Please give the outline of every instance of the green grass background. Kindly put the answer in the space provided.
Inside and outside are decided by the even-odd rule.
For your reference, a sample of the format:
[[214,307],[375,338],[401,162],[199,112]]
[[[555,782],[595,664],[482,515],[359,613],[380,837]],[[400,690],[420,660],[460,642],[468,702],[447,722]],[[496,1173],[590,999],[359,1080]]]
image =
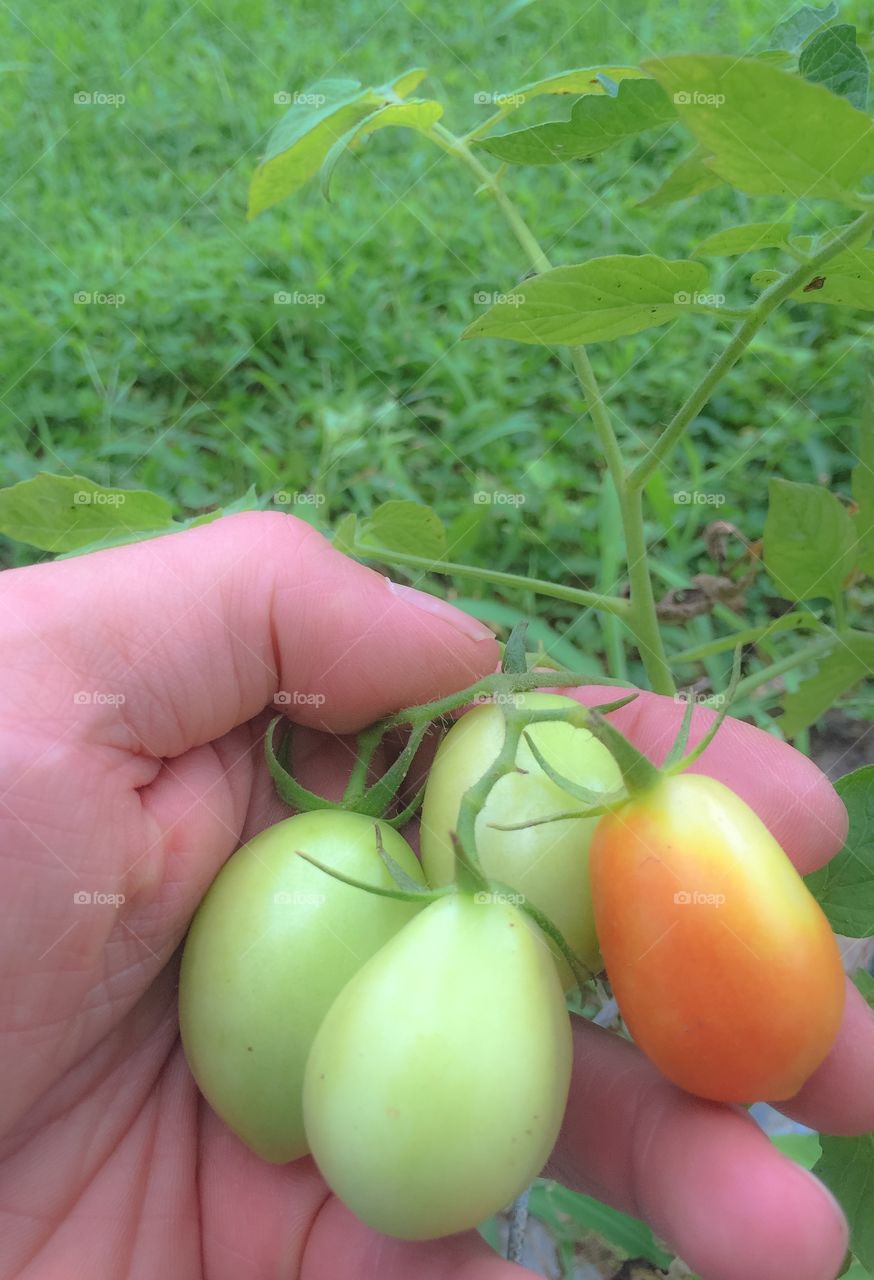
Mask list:
[[[320,5],[249,0],[73,5],[15,1],[0,8],[3,272],[0,318],[0,407],[7,484],[44,470],[81,472],[100,482],[155,489],[187,513],[230,501],[252,483],[263,493],[316,488],[326,502],[298,513],[330,522],[349,509],[363,514],[390,496],[431,502],[453,526],[453,558],[613,590],[621,579],[613,513],[603,497],[603,467],[564,351],[458,340],[480,290],[509,290],[528,265],[495,209],[452,160],[409,132],[386,130],[338,169],[330,206],[315,185],[249,224],[244,218],[248,182],[269,130],[286,109],[273,99],[329,75],[379,82],[413,64],[431,69],[423,89],[447,103],[446,124],[460,133],[484,116],[475,93],[503,91],[564,68],[692,49],[737,52],[765,48],[768,29],[792,9],[782,4],[621,4],[360,2]],[[715,514],[760,537],[770,476],[826,482],[846,497],[865,387],[864,315],[791,306],[776,317],[697,422],[693,436],[649,488],[657,592],[709,569],[700,530]],[[637,208],[689,142],[677,130],[617,148],[589,164],[509,172],[507,186],[557,264],[619,251],[684,256],[698,239],[720,227],[781,212],[781,204],[721,190],[664,211]],[[725,341],[731,327],[694,317],[592,350],[630,458],[637,455]],[[457,583],[467,607],[500,621],[537,609],[559,657],[597,665],[605,643],[595,619],[563,604]],[[764,254],[714,265],[715,286],[737,304],[752,296],[747,277],[773,258]],[[719,624],[706,619],[668,632],[672,650],[707,639]],[[841,211],[821,203],[796,211],[799,231],[842,221]],[[721,509],[677,507],[672,494],[682,488],[725,494]],[[320,307],[275,305],[280,290],[324,294]],[[76,305],[79,291],[125,294],[121,307]],[[476,506],[478,490],[521,493],[525,504]],[[76,92],[124,94],[124,105],[77,106]],[[525,110],[527,120],[563,115],[567,105],[547,98]],[[751,594],[748,622],[764,618],[764,581]],[[6,542],[5,563],[21,563],[35,554]],[[865,25],[864,6],[848,6],[842,16]],[[721,660],[708,666],[712,679],[725,675]]]

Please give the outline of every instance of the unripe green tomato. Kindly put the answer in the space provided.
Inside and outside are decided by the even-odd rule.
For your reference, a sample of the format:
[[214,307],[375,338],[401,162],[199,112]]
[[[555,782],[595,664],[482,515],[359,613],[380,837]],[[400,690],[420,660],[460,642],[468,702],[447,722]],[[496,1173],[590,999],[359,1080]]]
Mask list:
[[[557,786],[542,770],[522,737],[515,762],[523,772],[504,775],[493,788],[479,816],[475,827],[477,850],[485,874],[523,893],[560,931],[571,948],[593,973],[600,965],[589,883],[588,850],[597,819],[569,819],[514,831],[496,830],[492,823],[508,825],[583,808],[583,803]],[[454,877],[454,854],[450,833],[456,829],[459,807],[464,792],[484,774],[500,751],[504,738],[504,718],[500,706],[489,702],[471,709],[459,719],[442,740],[427,781],[421,818],[420,848],[427,881],[435,887],[450,883]],[[545,722],[526,730],[542,755],[559,774],[590,790],[610,792],[622,786],[621,772],[609,752],[588,730],[562,722]],[[536,693],[516,695],[517,706],[546,709],[579,704],[561,695]],[[560,976],[566,989],[575,983],[566,962],[554,951]]]
[[[218,1115],[258,1156],[281,1164],[307,1153],[301,1099],[304,1065],[314,1036],[328,1008],[345,984],[419,909],[416,904],[377,896],[335,880],[296,855],[298,849],[349,875],[383,887],[393,887],[393,880],[377,853],[375,820],[353,812],[317,811],[289,818],[258,834],[233,855],[218,874],[191,924],[182,959],[179,995],[180,1027],[186,1056],[199,1088]],[[419,863],[404,839],[385,823],[378,823],[384,847],[412,878],[424,881]]]
[[543,935],[516,907],[454,893],[430,905],[384,947],[341,992],[318,1030],[307,1065],[304,1087],[305,1128],[314,1158],[331,1188],[361,1220],[378,1231],[405,1239],[431,1239],[471,1228],[517,1196],[542,1169],[557,1136],[566,1103],[571,1069],[571,1031],[562,988]]

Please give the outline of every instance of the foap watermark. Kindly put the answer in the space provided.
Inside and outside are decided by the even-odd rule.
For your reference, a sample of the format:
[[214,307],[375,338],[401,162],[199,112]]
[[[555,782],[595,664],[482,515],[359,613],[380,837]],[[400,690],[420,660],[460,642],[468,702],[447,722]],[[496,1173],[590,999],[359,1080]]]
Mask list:
[[73,904],[77,906],[88,905],[110,905],[118,907],[124,904],[126,900],[125,895],[121,893],[110,893],[99,891],[92,891],[80,890],[73,893]]
[[495,891],[479,891],[474,894],[474,901],[478,904],[493,904],[520,907],[525,903],[525,895]]
[[521,507],[527,499],[523,493],[508,493],[500,491],[486,491],[481,490],[473,492],[473,502],[477,505],[492,505]]
[[274,696],[274,703],[283,706],[310,706],[318,708],[322,707],[326,701],[326,696],[321,693],[304,693],[297,691],[287,691],[281,690]]
[[73,705],[120,706],[126,702],[126,697],[124,693],[113,693],[109,692],[80,690],[73,694]]
[[717,908],[725,904],[726,898],[724,894],[716,893],[707,893],[697,890],[692,891],[684,890],[679,890],[674,893],[673,898],[674,903],[680,905],[709,906]]
[[84,490],[76,490],[73,495],[73,506],[121,506],[126,501],[127,495],[119,492],[107,492]]
[[693,91],[681,90],[674,93],[673,98],[674,104],[678,106],[708,106],[717,108],[725,104],[726,99],[724,94],[714,93],[704,93],[700,91]]
[[73,104],[77,106],[110,106],[116,108],[123,106],[126,102],[126,95],[118,93],[107,93],[100,91],[81,91],[73,94]]
[[273,495],[273,501],[275,505],[286,506],[295,505],[320,507],[325,504],[326,498],[325,494],[291,491],[279,491]]
[[279,91],[274,93],[273,100],[275,105],[299,105],[318,108],[325,105],[327,101],[326,95],[320,93]]
[[525,103],[525,94],[511,92],[507,93],[479,91],[473,94],[473,101],[475,105],[489,105],[501,107],[505,106],[516,109]]
[[518,700],[521,695],[510,692],[503,692],[497,691],[493,693],[478,693],[471,700],[471,705],[503,705],[514,706],[518,705]]
[[305,306],[318,308],[325,304],[326,298],[324,294],[319,292],[306,293],[298,290],[290,291],[279,290],[274,293],[273,300],[275,305],[284,305]]
[[525,293],[515,292],[505,293],[494,291],[478,290],[473,293],[473,301],[475,305],[489,306],[506,305],[518,307],[525,303]]
[[674,702],[678,705],[686,705],[690,703],[715,708],[723,706],[725,702],[725,695],[720,693],[705,693],[689,689],[677,691],[673,696]]
[[726,298],[725,294],[681,291],[677,291],[673,296],[673,300],[676,305],[702,305],[716,307],[724,305]]
[[682,490],[674,493],[673,498],[675,505],[706,506],[721,507],[726,502],[726,495],[722,493],[712,493],[700,491],[688,491]]
[[79,290],[74,293],[73,300],[75,305],[94,305],[116,307],[124,305],[127,297],[121,293],[108,293],[100,291],[93,291]]
[[299,891],[290,891],[278,891],[273,896],[273,902],[278,905],[309,906],[322,906],[326,900],[325,894]]

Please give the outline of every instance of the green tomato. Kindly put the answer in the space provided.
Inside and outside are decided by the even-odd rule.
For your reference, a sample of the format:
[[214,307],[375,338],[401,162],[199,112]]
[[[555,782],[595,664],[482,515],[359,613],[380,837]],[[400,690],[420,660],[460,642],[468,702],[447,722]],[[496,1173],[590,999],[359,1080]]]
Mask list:
[[497,901],[480,902],[470,895],[452,894],[429,905],[364,967],[339,995],[317,1033],[306,1068],[303,1098],[306,1130],[314,1158],[333,1191],[371,1228],[404,1239],[429,1239],[469,1229],[511,1201],[539,1174],[554,1144],[564,1112],[571,1071],[571,1032],[563,992],[542,934],[517,908]]
[[[312,1040],[327,1010],[346,983],[420,908],[415,904],[377,896],[335,880],[296,855],[298,849],[349,875],[383,887],[393,887],[392,878],[377,853],[375,819],[349,812],[317,811],[286,819],[259,834],[237,851],[218,874],[194,918],[183,953],[179,993],[180,1025],[185,1054],[198,1085],[213,1109],[250,1148],[266,1160],[283,1163],[307,1153],[301,1097],[304,1068]],[[379,827],[385,850],[417,881],[424,881],[419,863],[404,839],[383,822]]]
[[[498,830],[492,824],[511,825],[564,812],[580,811],[582,803],[556,785],[539,766],[523,737],[516,755],[516,766],[523,771],[506,775],[495,785],[478,817],[475,830],[477,850],[485,874],[523,893],[562,933],[567,943],[591,971],[600,969],[588,872],[589,845],[598,819],[569,819],[514,831]],[[462,716],[441,742],[428,778],[421,818],[420,846],[426,878],[433,887],[449,884],[454,878],[454,854],[450,833],[456,829],[460,802],[465,791],[482,776],[500,751],[504,738],[504,719],[500,706],[490,703],[475,707]],[[588,730],[560,722],[544,722],[527,731],[543,757],[559,774],[591,790],[609,792],[622,786],[621,772],[609,752]],[[572,704],[572,699],[553,694],[521,694],[515,700],[519,706],[547,709]],[[566,988],[575,984],[565,960],[554,950],[559,973]]]

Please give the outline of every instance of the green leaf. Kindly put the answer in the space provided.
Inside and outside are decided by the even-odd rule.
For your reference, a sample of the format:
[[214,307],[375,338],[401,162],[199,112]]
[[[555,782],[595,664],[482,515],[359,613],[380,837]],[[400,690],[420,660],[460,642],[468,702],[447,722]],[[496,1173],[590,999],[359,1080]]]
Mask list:
[[659,80],[678,107],[679,118],[711,154],[709,163],[715,172],[742,191],[753,194],[828,198],[850,203],[861,180],[874,170],[874,121],[828,90],[759,60],[719,56],[684,55],[661,60],[646,60],[642,67]]
[[782,1153],[806,1169],[811,1170],[821,1155],[821,1147],[819,1135],[815,1133],[789,1133],[771,1136],[771,1141]]
[[809,5],[804,5],[774,27],[768,38],[768,45],[770,49],[786,50],[794,53],[818,30],[838,14],[838,6],[835,0],[830,0],[829,4],[819,10]]
[[420,83],[424,80],[428,73],[426,68],[417,67],[408,70],[389,83],[393,92],[397,97],[405,98],[418,87]]
[[323,196],[330,201],[330,188],[333,175],[339,161],[344,154],[360,145],[366,137],[381,129],[388,127],[406,127],[425,133],[443,114],[442,104],[431,100],[416,99],[408,102],[391,104],[379,108],[353,126],[344,136],[336,141],[327,153],[320,170],[320,181]]
[[842,851],[826,865],[805,878],[806,884],[820,904],[835,931],[847,937],[868,937],[874,933],[874,765],[868,765],[837,780],[835,788],[847,808],[849,819],[848,835]]
[[839,1280],[874,1280],[872,1273],[858,1261],[850,1261],[850,1264],[845,1263],[847,1269],[840,1273]]
[[254,484],[250,486],[240,497],[225,505],[181,523],[180,528],[196,527],[211,523],[222,517],[244,511],[265,509],[267,498],[259,499]]
[[825,1135],[821,1137],[822,1155],[813,1171],[829,1188],[842,1206],[850,1224],[850,1246],[854,1255],[868,1269],[874,1268],[874,1134],[869,1133],[859,1137],[834,1137]]
[[814,723],[841,697],[855,686],[862,678],[870,673],[874,664],[874,637],[863,637],[870,642],[870,652],[866,653],[866,646],[854,636],[848,636],[846,641],[821,660],[812,676],[803,680],[796,690],[786,695],[783,702],[784,712],[778,723],[787,738],[792,738]]
[[[790,295],[794,301],[805,303],[820,303],[853,307],[864,310],[874,310],[874,250],[862,250],[856,249],[841,253],[823,268],[823,274],[813,275],[807,283]],[[780,277],[780,273],[768,270],[754,273],[750,281],[756,288],[765,288]]]
[[530,1212],[553,1229],[554,1234],[560,1239],[570,1236],[575,1242],[583,1233],[596,1232],[630,1258],[647,1258],[660,1268],[668,1268],[673,1258],[658,1244],[649,1227],[643,1222],[610,1207],[591,1197],[574,1192],[555,1182],[539,1180],[532,1189],[529,1204]]
[[436,512],[429,507],[412,501],[391,500],[378,507],[371,515],[360,522],[357,544],[360,548],[393,550],[429,559],[442,560],[446,555],[446,538],[444,526]]
[[244,494],[227,505],[188,519],[152,530],[129,531],[118,528],[93,541],[61,554],[56,558],[64,560],[111,547],[126,545],[149,540],[173,532],[179,532],[209,524],[220,518],[241,511],[264,509],[265,499],[259,499],[253,485]]
[[347,555],[354,555],[357,525],[357,516],[352,512],[344,514],[336,525],[333,538],[333,547]]
[[[860,431],[859,462],[852,472],[852,493],[858,510],[853,519],[859,545],[859,564],[865,573],[874,578],[874,406],[869,403]],[[868,394],[874,393],[874,387]]]
[[18,541],[52,552],[77,551],[96,542],[106,546],[119,541],[135,541],[148,531],[170,531],[175,528],[172,507],[163,497],[148,491],[104,487],[82,476],[60,476],[42,472],[36,476],[0,491],[0,532]]
[[839,24],[821,31],[803,50],[799,58],[798,71],[809,81],[822,84],[833,93],[846,99],[855,107],[864,112],[867,107],[870,73],[867,60],[856,40],[856,27],[846,24]]
[[594,66],[569,70],[529,83],[511,91],[493,95],[492,99],[496,105],[506,106],[511,110],[538,96],[547,95],[599,95],[607,93],[602,77],[617,83],[627,79],[643,78],[645,74],[640,68],[629,66]]
[[252,178],[249,194],[248,219],[252,218],[298,190],[318,171],[331,148],[361,121],[381,107],[390,105],[394,99],[416,87],[426,73],[419,68],[404,73],[388,85],[365,88],[357,81],[345,79],[326,79],[315,83],[296,95],[292,105],[271,133],[265,154]]
[[463,338],[486,336],[514,339],[528,344],[581,344],[632,334],[660,325],[691,311],[707,309],[709,274],[704,264],[686,260],[671,261],[650,255],[615,255],[551,270],[526,280],[463,331]]
[[826,596],[831,598],[842,589],[844,581],[854,566],[856,543],[854,528],[849,514],[837,497],[824,487],[775,479],[769,484],[769,508],[764,531],[764,563],[777,591],[784,599],[797,600]]
[[650,79],[630,79],[619,85],[617,97],[585,95],[574,103],[569,121],[550,122],[483,140],[476,145],[505,162],[521,164],[548,165],[592,156],[624,140],[656,126],[676,119],[676,112],[657,83]]
[[874,1009],[874,975],[864,970],[859,970],[853,977],[853,982],[868,1004],[869,1008]]
[[791,224],[784,222],[779,223],[751,223],[729,228],[708,237],[699,243],[694,250],[695,256],[734,256],[757,250],[771,248],[785,248],[791,231]]
[[709,166],[707,162],[708,153],[706,148],[697,146],[670,171],[656,191],[638,203],[638,207],[658,208],[672,204],[678,201],[694,197],[716,187],[724,185],[723,180]]
[[450,522],[447,529],[447,559],[460,561],[473,550],[478,540],[480,532],[486,519],[487,507],[481,504],[475,504],[462,509]]

